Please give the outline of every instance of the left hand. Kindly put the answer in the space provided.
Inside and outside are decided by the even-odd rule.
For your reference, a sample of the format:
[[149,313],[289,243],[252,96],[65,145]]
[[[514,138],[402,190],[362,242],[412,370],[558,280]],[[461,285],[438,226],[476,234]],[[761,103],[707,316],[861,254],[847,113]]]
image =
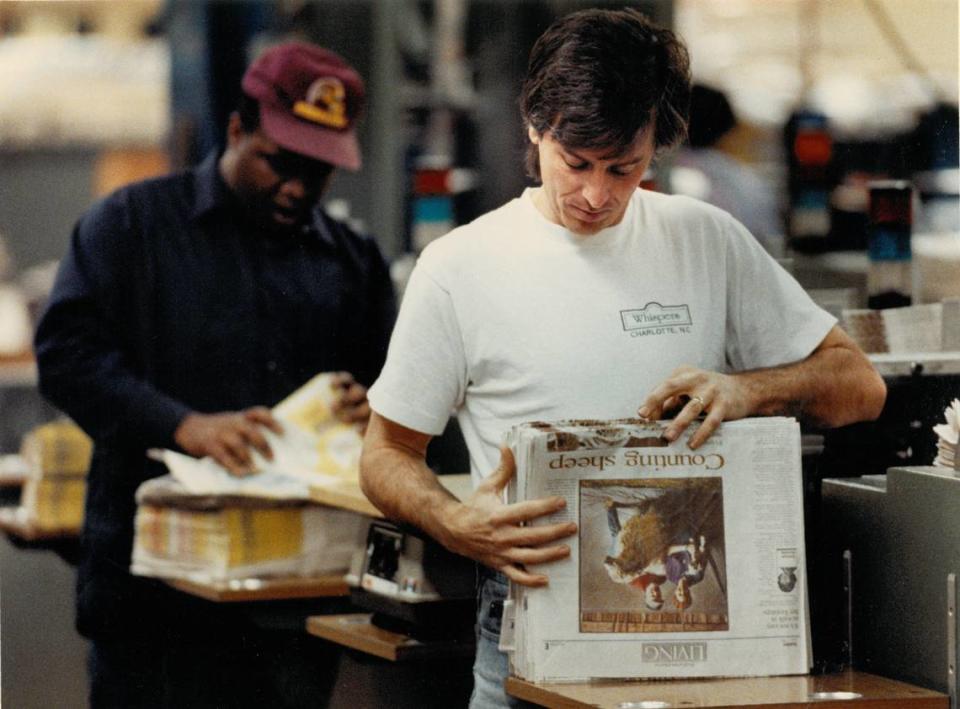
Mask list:
[[332,407],[334,415],[341,421],[347,423],[359,424],[362,434],[368,424],[371,412],[367,398],[367,388],[357,382],[349,372],[339,372],[334,375],[331,385],[337,397]]
[[710,437],[723,421],[743,418],[753,414],[751,399],[744,381],[735,375],[728,375],[687,366],[681,366],[674,370],[669,377],[649,394],[638,410],[638,416],[651,420],[659,420],[669,411],[681,407],[671,423],[664,432],[664,437],[673,443],[702,412],[707,414],[699,428],[689,440],[690,449],[696,449]]

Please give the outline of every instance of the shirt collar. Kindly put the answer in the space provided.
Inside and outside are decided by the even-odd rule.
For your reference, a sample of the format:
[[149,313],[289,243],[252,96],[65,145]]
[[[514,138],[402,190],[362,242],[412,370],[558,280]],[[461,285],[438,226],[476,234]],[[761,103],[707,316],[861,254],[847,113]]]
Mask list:
[[194,169],[194,189],[195,201],[191,217],[196,220],[219,207],[226,205],[229,199],[229,189],[221,177],[219,170],[219,161],[220,153],[213,151]]
[[[219,160],[221,153],[213,150],[194,170],[195,201],[191,217],[196,221],[207,214],[221,208],[229,208],[232,197],[230,190],[219,172]],[[310,220],[303,230],[303,237],[309,239],[311,236],[332,247],[336,244],[323,210],[318,206],[312,210]]]

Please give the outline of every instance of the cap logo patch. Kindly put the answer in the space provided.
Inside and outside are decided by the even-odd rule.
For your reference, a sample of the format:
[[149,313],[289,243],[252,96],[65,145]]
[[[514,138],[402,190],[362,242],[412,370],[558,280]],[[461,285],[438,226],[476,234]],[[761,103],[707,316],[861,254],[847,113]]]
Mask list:
[[337,77],[322,77],[315,80],[308,89],[304,99],[295,102],[292,109],[295,115],[311,122],[338,129],[346,128],[348,124],[346,109],[346,92],[343,84]]

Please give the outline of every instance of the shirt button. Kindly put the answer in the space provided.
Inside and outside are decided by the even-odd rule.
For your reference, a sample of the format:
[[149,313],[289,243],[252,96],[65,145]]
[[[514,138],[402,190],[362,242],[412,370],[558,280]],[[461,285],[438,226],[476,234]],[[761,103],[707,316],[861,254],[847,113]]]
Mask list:
[[266,363],[266,367],[267,371],[272,373],[276,371],[277,367],[277,365],[276,361],[272,360],[271,360]]

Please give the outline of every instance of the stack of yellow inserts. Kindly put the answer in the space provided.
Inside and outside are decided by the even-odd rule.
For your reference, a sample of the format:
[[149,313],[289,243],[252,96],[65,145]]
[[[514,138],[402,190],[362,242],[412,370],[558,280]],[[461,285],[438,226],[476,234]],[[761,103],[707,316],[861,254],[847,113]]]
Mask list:
[[233,477],[209,460],[196,460],[166,451],[164,459],[173,474],[144,482],[137,490],[138,508],[131,570],[138,575],[186,579],[205,583],[277,576],[308,576],[345,572],[365,526],[363,518],[354,513],[309,502],[309,486],[356,480],[362,440],[357,427],[339,422],[331,411],[335,396],[333,375],[323,372],[272,409],[285,430],[282,437],[265,430],[273,453],[272,460],[257,459],[257,474],[241,478]]
[[21,504],[26,522],[39,530],[47,532],[75,532],[82,526],[87,473],[92,455],[92,441],[77,425],[67,419],[40,425],[24,437],[21,448],[21,455],[26,461],[29,473],[24,485]]
[[238,579],[283,576],[311,576],[345,571],[356,543],[362,518],[349,512],[300,501],[267,500],[262,498],[190,494],[170,475],[145,482],[137,492],[138,506],[132,564],[133,572],[140,575],[184,579],[207,583],[216,583]]

